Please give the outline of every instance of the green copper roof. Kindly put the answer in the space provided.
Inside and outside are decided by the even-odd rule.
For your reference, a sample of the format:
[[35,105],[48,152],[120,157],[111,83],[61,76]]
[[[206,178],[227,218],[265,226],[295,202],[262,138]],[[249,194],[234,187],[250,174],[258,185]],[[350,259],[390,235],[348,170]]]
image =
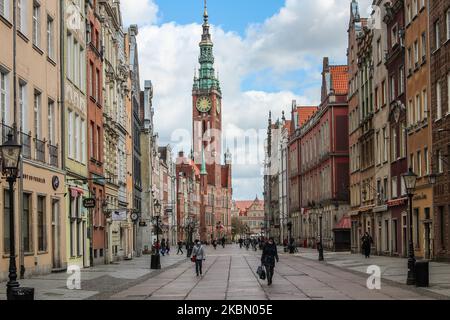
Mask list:
[[217,89],[220,93],[220,84],[218,79],[216,76],[214,68],[214,63],[213,44],[211,38],[209,20],[209,16],[208,16],[206,0],[205,1],[205,5],[203,19],[204,17],[203,28],[203,32],[201,41],[199,45],[200,47],[200,52],[199,61],[200,65],[199,72],[199,77],[194,77],[194,89],[206,90]]

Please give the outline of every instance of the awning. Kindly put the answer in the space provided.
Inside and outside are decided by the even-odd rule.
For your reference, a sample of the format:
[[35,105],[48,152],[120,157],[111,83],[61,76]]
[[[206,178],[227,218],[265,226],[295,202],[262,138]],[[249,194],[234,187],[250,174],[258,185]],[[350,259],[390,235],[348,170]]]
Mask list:
[[76,187],[69,187],[69,190],[72,198],[76,198],[82,196],[84,194],[84,190],[81,189]]
[[340,230],[347,229],[351,229],[351,218],[348,216],[343,216],[342,218],[337,225],[332,229],[335,230]]

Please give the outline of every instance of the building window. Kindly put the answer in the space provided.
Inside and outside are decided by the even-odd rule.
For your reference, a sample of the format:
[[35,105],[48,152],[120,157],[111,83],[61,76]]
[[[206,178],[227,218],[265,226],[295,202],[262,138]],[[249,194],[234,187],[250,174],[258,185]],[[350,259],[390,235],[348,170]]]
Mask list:
[[87,154],[86,156],[87,151],[86,132],[87,131],[86,122],[85,120],[81,120],[81,161],[83,164],[87,164]]
[[442,150],[438,150],[437,153],[438,169],[438,173],[442,173],[444,172],[443,163],[443,157]]
[[391,28],[391,47],[394,47],[398,42],[398,31],[397,31],[398,29],[397,24],[395,25]]
[[442,108],[441,91],[441,85],[439,80],[436,84],[436,92],[437,110],[437,119],[441,119],[442,117]]
[[413,13],[413,17],[415,17],[417,15],[418,11],[418,5],[417,0],[413,0],[412,5]]
[[397,177],[395,176],[393,176],[391,180],[392,184],[391,190],[392,194],[392,198],[397,198],[398,194],[398,190]]
[[10,0],[0,0],[0,15],[6,18],[7,20],[9,17],[9,13],[10,7],[9,9]]
[[97,146],[96,150],[97,152],[97,159],[98,161],[102,161],[101,157],[102,153],[102,149],[101,140],[102,142],[101,127],[99,126],[97,126],[97,133],[96,135],[97,143],[96,147]]
[[419,45],[417,39],[414,43],[414,63],[416,69],[418,67],[419,59]]
[[41,130],[42,124],[41,126],[42,120],[41,113],[42,95],[39,91],[35,91],[34,98],[34,132],[37,139],[41,139]]
[[439,49],[440,47],[440,33],[439,20],[438,20],[434,23],[434,27],[435,45],[435,50]]
[[96,69],[96,88],[95,93],[96,91],[96,97],[97,103],[101,103],[101,96],[102,86],[101,81],[100,70],[98,69]]
[[398,157],[397,152],[397,131],[395,127],[391,129],[391,154],[392,156],[391,161],[396,161]]
[[407,18],[406,16],[407,20],[406,23],[409,24],[412,20],[412,10],[410,4],[408,4],[407,7]]
[[26,35],[27,21],[27,1],[22,0],[18,0],[17,3],[17,28],[22,34]]
[[1,117],[0,121],[7,123],[7,120],[6,115],[10,115],[9,105],[10,101],[9,100],[9,91],[8,74],[0,69],[0,107]]
[[10,206],[9,195],[9,191],[8,189],[4,189],[3,194],[3,225],[3,242],[4,254],[8,254],[10,250]]
[[94,69],[94,65],[92,61],[90,61],[89,64],[89,75],[88,73],[89,79],[89,93],[91,97],[95,98],[97,96],[94,94],[95,88],[95,78]]
[[447,40],[450,40],[450,9],[448,9],[446,15],[446,21],[447,23],[446,22],[447,28]]
[[390,101],[392,101],[396,98],[395,85],[395,78],[393,74],[390,78]]
[[74,125],[75,129],[74,138],[75,160],[81,162],[80,145],[80,134],[81,130],[80,121],[80,117],[75,112],[75,121]]
[[94,143],[94,122],[91,121],[90,126],[90,157],[95,159],[96,157],[94,153],[95,148]]
[[416,122],[420,122],[422,120],[421,118],[422,114],[421,105],[421,98],[419,94],[417,94],[416,97]]
[[402,158],[406,157],[406,150],[407,146],[406,137],[406,126],[405,122],[401,122],[400,125],[400,158]]
[[23,229],[22,233],[23,237],[24,251],[25,252],[29,253],[34,251],[32,247],[32,225],[33,227],[32,218],[32,217],[31,194],[27,193],[23,193]]
[[66,66],[67,78],[71,80],[73,80],[73,63],[74,58],[73,43],[73,37],[71,33],[69,32],[68,31],[67,38],[67,51]]
[[414,101],[410,100],[408,102],[408,110],[407,108],[408,114],[408,121],[409,125],[413,125],[414,123],[414,113],[413,115],[414,109],[413,102]]
[[56,145],[56,139],[55,126],[56,128],[55,121],[55,104],[53,100],[49,100],[48,103],[48,133],[49,143],[52,145]]
[[426,59],[426,53],[427,47],[426,38],[426,34],[427,33],[423,32],[421,38],[422,57],[422,61],[423,63]]
[[426,175],[429,175],[430,173],[430,169],[429,154],[428,149],[426,146],[424,149],[424,157],[425,167],[425,171]]
[[404,66],[401,66],[399,70],[399,94],[403,94],[404,92],[405,81],[404,80]]
[[409,76],[412,72],[412,67],[413,63],[412,52],[411,48],[408,48],[407,53],[408,70],[408,72]]
[[417,154],[417,173],[418,177],[421,177],[422,175],[422,158],[421,151],[418,151]]
[[41,32],[40,27],[41,23],[40,18],[40,5],[36,2],[34,2],[33,7],[33,44],[38,47],[40,47],[40,37],[41,39],[40,32]]
[[72,159],[74,159],[75,150],[74,147],[74,115],[72,111],[70,109],[68,112],[68,149],[69,153],[68,157]]
[[447,97],[448,109],[447,113],[450,114],[450,73],[448,73],[447,76]]
[[37,216],[38,238],[38,251],[43,252],[47,250],[46,235],[46,207],[45,202],[46,200],[45,196],[38,196],[37,199]]
[[55,58],[54,53],[54,23],[53,19],[49,16],[47,16],[47,50],[48,56],[52,59],[54,59]]
[[27,119],[28,115],[27,112],[26,87],[26,83],[20,80],[19,81],[19,96],[18,94],[19,102],[19,114],[20,112],[19,121],[20,131],[25,132],[23,133],[28,133],[27,123]]
[[428,102],[427,91],[425,88],[422,92],[422,97],[423,109],[424,113],[423,114],[423,118],[426,119],[428,118]]
[[385,105],[386,105],[387,101],[387,91],[386,82],[384,79],[382,82],[382,104]]

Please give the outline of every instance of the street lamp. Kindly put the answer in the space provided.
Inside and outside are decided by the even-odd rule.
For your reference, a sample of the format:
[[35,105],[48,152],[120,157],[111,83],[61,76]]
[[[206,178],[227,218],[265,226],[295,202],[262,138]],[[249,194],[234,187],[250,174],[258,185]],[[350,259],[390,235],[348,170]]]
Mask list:
[[[161,223],[160,217],[161,209],[161,205],[157,199],[154,204],[155,215],[153,218],[153,224],[156,224],[156,229],[157,245],[159,245],[159,239],[160,221]],[[157,247],[157,251],[152,253],[151,260],[151,269],[161,269],[159,249]]]
[[319,239],[318,243],[319,261],[323,261],[324,260],[323,251],[322,232],[322,206],[320,206],[319,209]]
[[8,139],[0,148],[0,153],[2,161],[2,172],[6,179],[9,185],[9,226],[10,230],[9,235],[9,243],[10,247],[9,260],[9,280],[7,283],[7,300],[13,300],[13,294],[14,288],[18,288],[20,286],[17,280],[16,256],[15,247],[14,202],[14,182],[15,184],[19,171],[18,167],[19,165],[22,145],[17,144],[11,132],[8,133]]
[[417,175],[413,172],[411,167],[408,172],[402,175],[405,185],[406,190],[409,198],[409,238],[410,236],[409,243],[408,270],[407,281],[407,285],[414,285],[416,280],[415,273],[415,262],[416,262],[414,254],[413,235],[413,229],[412,225],[413,213],[412,215],[413,208],[412,203],[414,194],[416,187]]

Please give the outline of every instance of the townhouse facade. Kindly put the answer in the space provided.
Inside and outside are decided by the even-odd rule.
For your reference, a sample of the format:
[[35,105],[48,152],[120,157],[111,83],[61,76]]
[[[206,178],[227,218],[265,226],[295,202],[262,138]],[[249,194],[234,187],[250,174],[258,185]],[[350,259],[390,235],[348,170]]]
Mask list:
[[[61,89],[64,81],[62,77],[64,60],[60,53],[60,44],[59,33],[61,8],[59,2],[18,2],[16,26],[13,25],[13,1],[4,1],[0,13],[0,35],[2,42],[0,53],[0,75],[1,143],[7,142],[9,132],[23,146],[19,169],[21,173],[14,187],[16,248],[18,273],[21,278],[47,273],[65,268],[68,262],[66,240],[66,223],[64,190],[65,178],[63,167],[63,139],[60,128],[64,113],[61,102]],[[10,233],[9,235],[10,208],[8,187],[2,184],[0,195],[2,214],[0,221],[0,232],[1,236],[0,281],[6,280],[8,275]],[[14,102],[14,89],[17,94]],[[18,32],[14,35],[14,26]],[[17,46],[14,51],[14,40]]]
[[433,201],[433,211],[432,215],[433,219],[434,243],[434,256],[435,260],[450,261],[450,220],[449,216],[450,208],[449,188],[450,156],[450,70],[450,64],[449,60],[450,50],[450,4],[446,0],[428,1],[429,27],[429,33],[430,67],[431,71],[430,82],[430,91],[431,95],[430,100],[432,131],[432,144],[431,169],[436,178],[436,182],[434,186]]

